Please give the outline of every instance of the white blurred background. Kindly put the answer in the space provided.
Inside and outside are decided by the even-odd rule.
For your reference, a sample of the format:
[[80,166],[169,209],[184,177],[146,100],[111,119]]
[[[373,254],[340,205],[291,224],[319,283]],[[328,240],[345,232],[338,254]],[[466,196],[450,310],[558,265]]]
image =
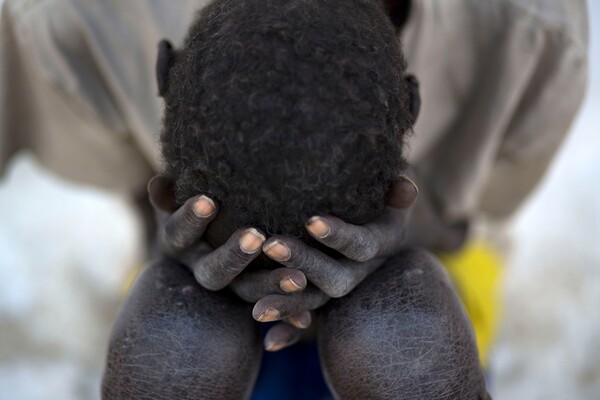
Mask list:
[[[84,400],[99,398],[99,382],[109,329],[125,282],[143,257],[140,225],[129,205],[116,195],[68,183],[46,172],[28,155],[16,158],[0,185],[0,400],[32,400],[43,399]],[[590,2],[591,28],[591,79],[586,101],[568,139],[540,188],[516,217],[513,226],[514,250],[509,260],[503,292],[504,318],[498,342],[493,354],[491,374],[495,399],[600,400],[600,3],[595,0]]]
[[513,228],[514,249],[510,259],[503,292],[505,316],[493,359],[493,371],[495,398],[501,400],[529,399],[600,400],[600,1],[592,0],[588,3],[590,15],[591,41],[590,56],[590,78],[587,97],[567,139],[541,186],[516,217]]

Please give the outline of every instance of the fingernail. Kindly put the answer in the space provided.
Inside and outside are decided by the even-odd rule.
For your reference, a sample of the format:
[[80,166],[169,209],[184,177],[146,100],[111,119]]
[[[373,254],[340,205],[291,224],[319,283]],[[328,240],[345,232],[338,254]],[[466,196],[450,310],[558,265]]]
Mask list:
[[278,261],[284,261],[288,260],[291,256],[291,252],[287,245],[277,240],[271,242],[263,247],[263,251],[272,258]]
[[264,235],[263,235],[254,228],[250,228],[243,234],[240,240],[240,247],[243,252],[247,254],[253,254],[260,250],[263,244],[266,239]]
[[281,313],[277,310],[272,308],[268,308],[259,316],[257,320],[260,322],[271,322],[279,319]]
[[284,342],[266,342],[265,345],[265,350],[271,352],[279,351],[280,350],[286,346],[286,343]]
[[147,186],[147,192],[150,193],[151,191],[151,189],[154,183],[159,177],[159,175],[155,175],[148,181]]
[[300,329],[305,329],[309,327],[311,323],[312,318],[310,312],[306,312],[308,313],[302,313],[289,318],[289,322],[296,327]]
[[207,217],[213,214],[216,208],[214,202],[209,198],[203,195],[197,199],[193,206],[193,210],[196,215],[200,217]]
[[418,187],[411,179],[406,176],[400,176],[398,180],[392,185],[386,197],[387,204],[395,208],[406,209],[410,207],[415,201],[418,195],[419,191]]
[[412,186],[415,193],[417,194],[419,193],[419,189],[415,182],[412,179],[405,175],[401,176],[401,180],[402,179]]
[[302,287],[295,282],[289,277],[287,277],[282,280],[281,280],[279,285],[282,290],[289,293],[296,292],[302,289]]
[[330,226],[318,216],[310,218],[307,224],[307,228],[312,235],[318,238],[322,239],[326,237],[330,234],[331,230]]

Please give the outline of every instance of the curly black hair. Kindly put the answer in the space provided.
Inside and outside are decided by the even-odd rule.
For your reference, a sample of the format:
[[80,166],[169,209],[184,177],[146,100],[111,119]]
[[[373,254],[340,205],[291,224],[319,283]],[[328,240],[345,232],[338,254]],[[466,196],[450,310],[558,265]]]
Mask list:
[[404,79],[405,63],[395,31],[380,0],[216,0],[200,12],[172,63],[163,96],[166,108],[161,142],[166,174],[175,181],[178,203],[202,192],[220,204],[219,218],[226,218],[233,227],[255,226],[270,234],[284,234],[305,238],[304,224],[311,215],[335,215],[348,222],[362,224],[374,218],[383,210],[386,192],[405,164],[402,154],[405,135],[411,130],[409,89]]

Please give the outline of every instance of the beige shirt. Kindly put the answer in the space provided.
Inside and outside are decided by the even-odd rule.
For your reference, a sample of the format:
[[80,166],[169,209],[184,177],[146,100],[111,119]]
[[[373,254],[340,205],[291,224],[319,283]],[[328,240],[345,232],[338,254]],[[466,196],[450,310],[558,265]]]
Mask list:
[[[481,211],[500,217],[511,214],[542,176],[565,135],[581,101],[587,78],[587,16],[585,0],[415,0],[413,10],[403,33],[404,47],[410,70],[421,82],[423,106],[408,152],[422,190],[429,192],[448,223],[469,218]],[[139,192],[160,164],[158,143],[163,105],[156,94],[154,67],[157,42],[164,36],[179,44],[195,11],[209,0],[6,0],[2,10],[0,45],[0,167],[17,149],[30,148],[47,166],[68,178],[128,192]]]
[[144,189],[147,181],[160,166],[158,139],[162,115],[162,101],[157,95],[154,70],[158,40],[171,37],[175,43],[181,41],[195,13],[208,0],[6,0],[2,10],[0,42],[0,166],[4,165],[10,155],[22,148],[32,150],[47,167],[70,179],[126,192],[138,192]]

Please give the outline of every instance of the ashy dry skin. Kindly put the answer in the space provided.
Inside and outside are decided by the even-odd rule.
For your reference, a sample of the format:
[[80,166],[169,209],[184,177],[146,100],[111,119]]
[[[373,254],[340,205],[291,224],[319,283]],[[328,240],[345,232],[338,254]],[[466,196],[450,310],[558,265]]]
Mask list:
[[[356,224],[372,220],[384,207],[385,195],[403,166],[402,144],[412,122],[409,89],[403,76],[404,61],[391,24],[378,0],[342,2],[315,0],[218,0],[205,9],[191,29],[183,48],[166,61],[171,70],[163,82],[166,111],[162,141],[168,176],[175,180],[180,204],[193,195],[204,194],[219,202],[219,210],[204,237],[214,244],[221,244],[239,226],[255,226],[269,235],[279,233],[304,237],[306,220],[314,214],[333,214]],[[330,388],[339,399],[487,399],[472,330],[460,303],[440,265],[425,251],[411,250],[381,262],[381,268],[349,293],[319,307],[318,336],[322,363]],[[210,291],[196,282],[196,277],[174,259],[158,259],[140,276],[126,301],[112,333],[103,385],[103,399],[248,399],[260,366],[262,346],[252,307],[228,290]]]

